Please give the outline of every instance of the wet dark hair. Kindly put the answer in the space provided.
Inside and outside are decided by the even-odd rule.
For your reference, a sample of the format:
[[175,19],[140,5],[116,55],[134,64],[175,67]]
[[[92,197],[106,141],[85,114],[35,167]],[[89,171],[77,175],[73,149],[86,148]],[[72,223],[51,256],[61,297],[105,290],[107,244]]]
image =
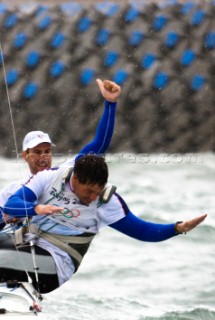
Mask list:
[[108,168],[104,158],[101,156],[95,155],[89,154],[91,155],[85,155],[77,160],[75,163],[74,169],[74,173],[77,177],[79,182],[82,184],[90,184],[92,185],[97,184],[101,187],[102,187],[107,183],[108,175]]

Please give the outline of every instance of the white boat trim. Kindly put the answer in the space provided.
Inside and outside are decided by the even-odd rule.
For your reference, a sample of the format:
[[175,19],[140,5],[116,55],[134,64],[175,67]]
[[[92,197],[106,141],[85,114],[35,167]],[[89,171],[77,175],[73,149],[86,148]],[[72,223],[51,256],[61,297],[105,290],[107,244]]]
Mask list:
[[35,290],[31,283],[27,282],[15,282],[12,285],[5,282],[0,282],[0,319],[4,317],[8,319],[16,317],[16,319],[35,319],[35,316],[39,316],[38,309],[39,305],[38,300],[35,294]]

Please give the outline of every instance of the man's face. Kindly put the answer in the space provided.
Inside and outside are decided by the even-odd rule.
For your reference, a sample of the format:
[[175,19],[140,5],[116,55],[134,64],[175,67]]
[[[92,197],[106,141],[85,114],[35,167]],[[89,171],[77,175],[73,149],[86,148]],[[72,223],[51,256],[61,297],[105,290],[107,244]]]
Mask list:
[[32,148],[30,148],[26,151],[23,151],[22,156],[27,163],[32,174],[35,174],[46,169],[48,169],[51,167],[52,159],[52,148],[50,143],[48,143],[44,142]]
[[89,205],[93,200],[94,202],[99,195],[100,195],[104,188],[104,186],[102,186],[102,187],[97,184],[91,185],[93,184],[84,184],[80,183],[76,175],[73,175],[71,180],[72,186],[72,188],[76,195],[79,199],[81,203],[85,205]]

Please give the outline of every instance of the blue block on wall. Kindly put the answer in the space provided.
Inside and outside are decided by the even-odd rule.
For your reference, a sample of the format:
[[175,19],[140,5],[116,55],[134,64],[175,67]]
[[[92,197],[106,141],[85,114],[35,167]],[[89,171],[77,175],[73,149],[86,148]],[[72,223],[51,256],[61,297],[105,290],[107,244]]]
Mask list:
[[116,71],[113,77],[113,81],[120,85],[123,85],[127,79],[128,77],[128,72],[126,70],[121,69],[117,71]]
[[13,40],[13,45],[15,49],[22,49],[25,45],[27,41],[28,37],[27,34],[24,33],[24,32],[20,32],[16,34]]
[[54,62],[51,66],[49,72],[50,72],[50,76],[53,78],[57,78],[61,76],[64,72],[66,67],[64,63],[62,61],[58,60]]
[[66,3],[59,4],[59,6],[62,12],[67,15],[72,17],[80,13],[82,10],[83,9],[80,3],[76,2],[64,2]]
[[11,29],[17,24],[18,20],[18,19],[17,15],[13,13],[14,14],[10,14],[4,21],[3,26],[7,29]]
[[164,42],[164,44],[167,46],[165,47],[172,48],[176,47],[180,39],[180,35],[176,32],[174,31],[170,31],[166,34]]
[[6,82],[8,86],[10,86],[14,85],[17,81],[19,77],[19,73],[16,69],[13,69],[9,70],[6,74]]
[[104,66],[110,68],[114,66],[118,60],[119,58],[119,53],[115,51],[108,51],[106,54],[105,58],[104,59],[104,63],[103,61]]
[[124,21],[127,23],[131,23],[135,21],[135,19],[136,21],[139,15],[139,10],[138,10],[134,7],[130,7],[126,12],[124,15]]
[[202,24],[202,23],[205,19],[206,14],[204,10],[200,10],[196,11],[192,16],[191,19],[191,25],[194,26],[198,26]]
[[90,68],[87,68],[83,70],[80,76],[80,81],[82,85],[87,86],[92,82],[95,76],[95,70]]
[[63,46],[64,42],[65,42],[65,38],[66,38],[64,34],[60,32],[58,32],[54,34],[51,40],[51,45],[52,49],[57,49]]
[[82,17],[79,21],[77,27],[78,31],[81,33],[83,33],[89,30],[91,26],[92,22],[90,18],[86,16],[84,17]]
[[131,34],[129,38],[129,41],[128,41],[131,46],[135,47],[137,46],[143,41],[144,37],[144,33],[140,30],[134,30]]
[[112,17],[119,12],[120,6],[120,5],[113,2],[111,2],[105,1],[107,2],[102,2],[95,5],[95,7],[98,11],[102,12],[105,16],[110,17],[108,18]]
[[7,5],[4,3],[0,3],[0,16],[4,14],[7,10]]
[[201,74],[197,74],[193,76],[190,82],[190,86],[192,90],[196,91],[200,91],[204,86],[206,82],[206,78],[202,75]]
[[25,61],[26,61],[26,66],[31,69],[32,67],[32,69],[36,68],[39,64],[41,56],[39,52],[40,51],[32,51],[27,53]]
[[36,12],[35,13],[36,16],[38,16],[42,14],[43,14],[43,13],[48,11],[48,7],[43,5],[39,5],[37,8]]
[[154,19],[153,23],[152,24],[153,29],[155,29],[157,31],[161,31],[166,25],[168,21],[168,20],[167,16],[163,15],[157,15]]
[[165,72],[159,72],[155,75],[153,83],[154,88],[161,90],[165,88],[168,84],[169,80],[169,75]]
[[205,35],[204,44],[207,49],[214,49],[215,47],[215,31],[211,31],[209,32]]
[[29,84],[28,82],[24,88],[23,93],[23,97],[27,99],[33,99],[37,93],[38,91],[38,85],[34,82],[29,82]]
[[50,16],[45,16],[42,18],[41,19],[38,24],[38,29],[42,31],[43,31],[49,28],[49,27],[52,23],[52,17]]
[[157,55],[151,52],[150,52],[148,53],[147,53],[142,57],[141,62],[141,67],[144,69],[148,69],[152,68],[155,63],[157,58],[156,56]]
[[100,29],[97,34],[96,39],[96,43],[101,46],[103,46],[107,44],[109,40],[110,36],[110,31],[107,29]]
[[193,63],[196,58],[196,54],[193,50],[189,49],[187,50],[186,50],[182,53],[180,61],[183,66],[186,67],[187,67]]
[[186,2],[182,5],[181,9],[181,13],[184,15],[188,15],[191,11],[196,5],[195,2]]

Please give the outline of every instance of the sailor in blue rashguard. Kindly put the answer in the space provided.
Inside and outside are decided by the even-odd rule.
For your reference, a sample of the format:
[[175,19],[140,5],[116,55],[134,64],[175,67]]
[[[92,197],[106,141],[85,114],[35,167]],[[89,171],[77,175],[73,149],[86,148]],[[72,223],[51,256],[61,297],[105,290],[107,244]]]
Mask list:
[[[102,81],[99,79],[96,80],[102,95],[105,101],[104,111],[97,128],[94,139],[85,146],[76,156],[76,157],[62,164],[62,166],[66,166],[73,165],[75,161],[85,154],[91,153],[94,154],[104,154],[108,148],[113,134],[117,101],[121,92],[121,88],[115,83],[108,80]],[[46,169],[51,168],[52,158],[52,148],[53,144],[48,134],[41,131],[32,131],[26,135],[23,141],[23,145],[22,156],[28,165],[30,170],[30,175],[19,181],[13,182],[0,191],[0,208],[2,208],[8,197],[21,187],[21,185],[27,181],[30,176]],[[6,225],[2,219],[2,209],[0,212],[0,230]]]
[[45,250],[53,257],[56,268],[56,276],[58,280],[56,287],[62,284],[71,278],[78,268],[92,240],[102,227],[108,226],[129,236],[138,240],[154,242],[166,240],[181,233],[187,232],[196,226],[204,220],[206,215],[195,218],[189,221],[166,224],[159,224],[145,221],[137,217],[130,211],[122,197],[116,193],[113,186],[107,186],[108,174],[108,169],[103,157],[94,155],[85,155],[75,162],[74,167],[60,168],[56,170],[47,170],[39,173],[31,179],[8,200],[4,207],[4,212],[12,216],[24,217],[28,215],[32,217],[29,229],[29,233],[25,235],[25,241],[33,240],[36,245]]

